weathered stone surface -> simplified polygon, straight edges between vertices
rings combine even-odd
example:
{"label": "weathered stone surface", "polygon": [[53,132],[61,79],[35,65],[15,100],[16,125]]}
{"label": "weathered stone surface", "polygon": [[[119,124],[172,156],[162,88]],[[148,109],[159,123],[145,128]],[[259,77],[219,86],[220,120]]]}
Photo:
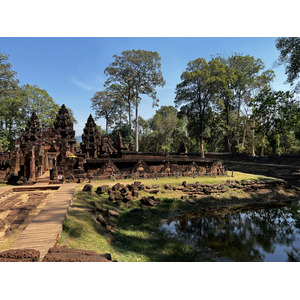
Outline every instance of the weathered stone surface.
{"label": "weathered stone surface", "polygon": [[155,200],[145,197],[143,197],[140,201],[143,205],[148,206],[155,206],[156,203]]}
{"label": "weathered stone surface", "polygon": [[128,187],[124,186],[126,187],[122,187],[120,190],[121,193],[124,194],[128,193],[129,191]]}
{"label": "weathered stone surface", "polygon": [[86,184],[83,188],[82,191],[86,192],[90,192],[91,194],[93,187],[94,186],[90,184]]}
{"label": "weathered stone surface", "polygon": [[108,225],[108,224],[104,217],[100,214],[97,216],[97,221],[99,221],[102,226],[105,227]]}
{"label": "weathered stone surface", "polygon": [[119,217],[120,215],[120,213],[114,210],[110,210],[108,211],[110,216],[115,217]]}
{"label": "weathered stone surface", "polygon": [[9,250],[1,252],[0,253],[0,262],[35,262],[39,261],[40,256],[40,252],[38,250],[30,249],[18,249],[16,250]]}
{"label": "weathered stone surface", "polygon": [[111,201],[115,201],[116,195],[114,192],[111,192],[109,195],[108,199]]}
{"label": "weathered stone surface", "polygon": [[116,191],[120,189],[121,185],[120,183],[116,183],[112,188],[113,191]]}
{"label": "weathered stone surface", "polygon": [[130,195],[125,195],[127,196],[123,197],[122,201],[123,203],[127,203],[131,201],[132,200],[132,196]]}
{"label": "weathered stone surface", "polygon": [[108,255],[108,253],[103,254],[99,254],[96,252],[88,250],[72,249],[70,249],[65,246],[61,247],[57,247],[51,248],[48,251],[48,252],[44,258],[43,257],[43,262],[111,262],[111,256]]}
{"label": "weathered stone surface", "polygon": [[137,188],[138,187],[141,185],[141,182],[139,182],[135,181],[134,184]]}
{"label": "weathered stone surface", "polygon": [[96,193],[102,195],[100,194],[104,194],[106,191],[108,187],[108,185],[102,185],[104,186],[100,186],[96,189]]}
{"label": "weathered stone surface", "polygon": [[132,190],[132,195],[134,198],[138,198],[139,196],[139,192],[136,190]]}
{"label": "weathered stone surface", "polygon": [[156,194],[160,191],[158,190],[150,190],[149,193],[152,194]]}
{"label": "weathered stone surface", "polygon": [[126,186],[130,192],[131,191],[135,188],[135,186],[131,184],[127,184]]}
{"label": "weathered stone surface", "polygon": [[145,189],[145,186],[142,184],[138,186],[138,190],[142,191],[143,190]]}

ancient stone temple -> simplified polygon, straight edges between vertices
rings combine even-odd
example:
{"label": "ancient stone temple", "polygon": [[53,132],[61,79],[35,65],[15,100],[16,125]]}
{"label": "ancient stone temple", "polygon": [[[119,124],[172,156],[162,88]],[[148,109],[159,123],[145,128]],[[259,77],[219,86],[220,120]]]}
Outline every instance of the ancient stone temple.
{"label": "ancient stone temple", "polygon": [[59,135],[60,135],[60,150],[65,149],[74,155],[76,150],[75,151],[76,145],[75,132],[73,128],[73,123],[67,109],[64,104],[63,104],[58,113],[56,119],[54,123],[54,127]]}
{"label": "ancient stone temple", "polygon": [[96,124],[92,116],[90,114],[83,130],[82,138],[82,142],[80,146],[82,153],[85,153],[87,158],[91,158],[98,157],[99,151],[100,139],[99,132],[97,128]]}
{"label": "ancient stone temple", "polygon": [[102,179],[141,178],[175,176],[189,176],[222,175],[227,174],[220,160],[201,158],[199,154],[189,154],[186,145],[182,142],[177,153],[165,153],[159,152],[153,153],[132,151],[124,146],[121,134],[119,134],[118,145],[114,145],[109,135],[100,136],[92,115],[88,118],[83,131],[81,147],[76,147],[75,133],[72,120],[66,107],[63,104],[58,113],[53,126],[43,131],[40,125],[37,115],[33,113],[22,135],[16,142],[15,149],[6,153],[0,146],[0,181],[11,181],[19,183],[35,183],[38,177],[48,171],[52,182],[76,181],[86,178]]}

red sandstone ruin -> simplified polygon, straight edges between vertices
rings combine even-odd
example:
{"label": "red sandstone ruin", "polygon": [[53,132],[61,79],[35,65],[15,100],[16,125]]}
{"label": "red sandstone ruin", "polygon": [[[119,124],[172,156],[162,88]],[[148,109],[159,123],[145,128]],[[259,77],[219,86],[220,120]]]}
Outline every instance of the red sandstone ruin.
{"label": "red sandstone ruin", "polygon": [[43,131],[40,125],[37,115],[33,113],[22,135],[16,142],[15,149],[10,152],[4,152],[0,144],[0,182],[35,183],[38,177],[49,170],[51,182],[72,182],[87,178],[99,179],[146,178],[152,177],[183,176],[225,175],[226,171],[220,160],[203,158],[195,154],[189,154],[186,145],[182,142],[177,153],[163,153],[159,152],[153,153],[129,151],[123,144],[122,138],[119,133],[119,143],[116,148],[108,135],[100,136],[93,118],[90,114],[83,131],[81,147],[76,147],[75,133],[70,116],[66,107],[62,105],[57,115],[54,126]]}

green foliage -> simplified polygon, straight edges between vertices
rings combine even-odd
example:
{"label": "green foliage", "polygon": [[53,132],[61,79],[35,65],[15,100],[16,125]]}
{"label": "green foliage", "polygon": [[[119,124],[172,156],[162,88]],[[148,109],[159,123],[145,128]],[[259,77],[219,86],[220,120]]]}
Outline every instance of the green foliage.
{"label": "green foliage", "polygon": [[0,130],[0,143],[2,147],[3,151],[11,150],[10,144],[11,145],[13,141],[12,140],[11,135],[9,135],[8,131],[4,130]]}
{"label": "green foliage", "polygon": [[11,69],[12,66],[8,61],[9,56],[4,53],[0,53],[0,99],[10,93],[10,91],[17,89],[17,88],[19,81],[15,78],[17,74],[18,73],[12,70]]}
{"label": "green foliage", "polygon": [[100,91],[95,93],[93,97],[91,99],[92,105],[92,109],[95,111],[96,119],[103,117],[105,118],[106,122],[106,133],[108,133],[108,128],[114,124],[117,116],[117,112],[116,107],[120,104],[115,100],[115,96],[114,93],[106,90],[102,91]]}
{"label": "green foliage", "polygon": [[26,114],[26,118],[29,119],[32,113],[36,112],[40,122],[41,126],[45,129],[53,125],[57,114],[60,108],[58,104],[54,102],[53,98],[49,95],[47,91],[43,89],[41,89],[36,85],[32,85],[27,84],[21,87],[23,101],[25,108]]}
{"label": "green foliage", "polygon": [[153,117],[150,122],[150,129],[152,129],[154,136],[155,134],[156,146],[157,150],[167,151],[167,152],[171,151],[171,146],[173,143],[173,134],[176,128],[178,123],[177,112],[176,108],[169,106],[162,106],[156,113]]}
{"label": "green foliage", "polygon": [[[57,113],[60,107],[49,95],[46,90],[41,89],[36,85],[32,86],[28,84],[18,87],[18,81],[15,77],[17,73],[11,70],[11,65],[8,61],[8,56],[4,54],[0,53],[0,129],[1,135],[0,139],[4,146],[5,151],[13,149],[15,141],[23,131],[33,111],[36,112],[37,115],[41,124],[44,129],[53,125]],[[68,108],[72,121],[76,123],[72,110]]]}
{"label": "green foliage", "polygon": [[[277,66],[278,65],[284,64],[286,68],[285,71],[287,78],[286,82],[294,86],[296,80],[300,77],[300,37],[281,37],[276,40],[276,47],[280,52],[280,56],[277,62]],[[300,85],[298,81],[296,88],[297,90],[300,89]]]}
{"label": "green foliage", "polygon": [[129,149],[131,144],[132,146],[134,142],[133,136],[133,132],[129,125],[125,124],[122,125],[117,126],[116,125],[110,135],[111,138],[114,144],[115,149],[116,148],[118,147],[119,139],[119,132],[120,132],[123,142],[124,147],[128,148]]}
{"label": "green foliage", "polygon": [[200,140],[201,153],[204,157],[203,146],[203,137],[212,106],[215,100],[216,88],[220,80],[216,75],[216,69],[218,69],[222,63],[214,60],[208,62],[203,58],[199,58],[189,62],[186,71],[182,73],[181,78],[182,81],[176,87],[176,93],[175,104],[178,106],[184,104],[180,109],[182,115],[186,115],[189,121],[189,132],[192,137]]}
{"label": "green foliage", "polygon": [[120,56],[116,55],[113,56],[115,60],[107,67],[104,71],[108,78],[105,84],[108,85],[115,83],[121,86],[124,92],[128,94],[127,98],[130,103],[134,98],[136,111],[136,137],[135,142],[137,151],[139,150],[138,135],[139,137],[138,122],[138,107],[140,100],[140,95],[143,94],[149,96],[153,101],[153,106],[157,105],[158,101],[155,88],[159,86],[163,87],[165,83],[161,70],[161,58],[158,53],[154,51],[138,50],[128,50],[122,52]]}
{"label": "green foliage", "polygon": [[255,121],[256,126],[256,130],[262,134],[262,143],[264,143],[264,138],[267,137],[271,147],[272,147],[274,153],[281,154],[281,148],[280,144],[281,136],[288,136],[298,122],[300,115],[299,104],[295,100],[290,92],[277,91],[273,91],[269,88],[265,88],[251,101],[251,105],[253,108],[253,113],[252,117]]}

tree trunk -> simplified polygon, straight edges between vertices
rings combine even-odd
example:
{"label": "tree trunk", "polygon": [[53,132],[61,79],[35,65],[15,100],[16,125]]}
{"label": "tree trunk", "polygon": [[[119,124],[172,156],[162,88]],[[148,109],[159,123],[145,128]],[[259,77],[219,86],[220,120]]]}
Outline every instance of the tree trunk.
{"label": "tree trunk", "polygon": [[228,105],[225,106],[226,114],[226,121],[227,125],[226,132],[225,141],[226,151],[229,153],[231,153],[231,150],[229,138],[229,111]]}
{"label": "tree trunk", "polygon": [[128,117],[130,129],[132,128],[131,113],[131,103],[129,99],[128,105],[129,113]]}
{"label": "tree trunk", "polygon": [[263,156],[264,154],[264,149],[265,135],[263,135],[261,146],[261,151],[260,156]]}
{"label": "tree trunk", "polygon": [[106,134],[108,134],[108,117],[106,117]]}
{"label": "tree trunk", "polygon": [[252,126],[253,126],[252,133],[252,156],[256,156],[255,153],[255,126],[254,128],[255,123],[253,123]]}
{"label": "tree trunk", "polygon": [[136,103],[136,124],[135,128],[136,126],[135,130],[136,128],[135,137],[135,151],[137,152],[139,151],[138,136],[139,138],[138,131],[138,98],[137,96]]}
{"label": "tree trunk", "polygon": [[239,96],[238,105],[238,110],[237,125],[238,125],[237,128],[238,126],[237,130],[238,128],[237,133],[237,145],[239,148],[240,140],[239,142],[240,138],[240,114],[241,100],[241,96]]}
{"label": "tree trunk", "polygon": [[203,137],[201,134],[200,139],[200,144],[201,158],[205,158],[204,150],[203,141]]}
{"label": "tree trunk", "polygon": [[245,144],[246,130],[247,129],[246,125],[244,125],[243,130],[243,137],[242,141],[241,148],[244,148],[245,146]]}

